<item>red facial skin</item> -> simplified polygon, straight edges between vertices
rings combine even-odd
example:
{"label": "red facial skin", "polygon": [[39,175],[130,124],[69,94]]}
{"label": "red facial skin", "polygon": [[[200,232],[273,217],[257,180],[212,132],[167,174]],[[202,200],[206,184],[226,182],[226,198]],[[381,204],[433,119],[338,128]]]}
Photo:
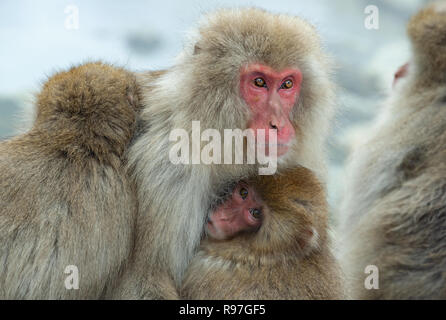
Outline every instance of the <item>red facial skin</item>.
{"label": "red facial skin", "polygon": [[406,76],[408,72],[409,67],[409,63],[405,63],[407,64],[402,65],[397,71],[394,75],[393,86],[392,84],[393,88],[401,77],[402,78]]}
{"label": "red facial skin", "polygon": [[[211,215],[206,226],[207,233],[210,238],[218,240],[224,240],[232,237],[241,232],[248,231],[253,231],[260,227],[262,220],[261,218],[255,218],[252,214],[250,210],[256,208],[260,210],[261,208],[260,199],[252,187],[241,181],[233,190],[231,198],[219,206],[217,208]],[[244,188],[249,191],[245,199],[240,195],[240,190]]]}
{"label": "red facial skin", "polygon": [[[252,114],[248,127],[252,129],[265,129],[265,144],[269,143],[268,129],[277,129],[277,155],[280,156],[286,153],[290,143],[295,136],[295,130],[290,120],[290,114],[294,106],[298,99],[302,80],[302,73],[297,69],[290,68],[279,71],[277,71],[263,64],[255,63],[242,68],[240,78],[240,91],[243,98],[251,110]],[[255,79],[259,77],[265,80],[266,87],[259,87],[255,85]],[[293,86],[288,89],[281,86],[288,80],[293,81]]]}

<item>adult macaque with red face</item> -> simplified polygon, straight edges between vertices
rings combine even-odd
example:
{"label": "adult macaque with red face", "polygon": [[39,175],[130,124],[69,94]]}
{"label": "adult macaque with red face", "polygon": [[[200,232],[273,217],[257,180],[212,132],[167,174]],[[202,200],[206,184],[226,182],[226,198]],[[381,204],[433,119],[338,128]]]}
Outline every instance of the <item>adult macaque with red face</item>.
{"label": "adult macaque with red face", "polygon": [[[127,298],[176,298],[184,273],[200,242],[207,218],[216,219],[219,209],[213,209],[221,191],[230,183],[258,173],[258,166],[245,164],[175,165],[169,161],[168,150],[173,143],[168,139],[171,130],[181,128],[191,133],[192,121],[200,121],[201,130],[214,129],[222,133],[224,129],[273,129],[277,133],[278,171],[299,165],[309,168],[323,182],[325,173],[324,141],[331,118],[334,99],[330,62],[323,52],[315,28],[298,17],[270,13],[257,9],[221,10],[206,16],[186,43],[186,48],[172,68],[161,73],[140,75],[139,81],[141,85],[143,107],[136,137],[128,153],[129,164],[132,176],[137,184],[139,209],[134,257],[124,275],[117,296]],[[256,223],[246,217],[235,224],[235,228],[256,227]],[[267,130],[266,143],[272,142]]]}
{"label": "adult macaque with red face", "polygon": [[250,108],[252,116],[248,123],[248,127],[255,130],[260,129],[265,129],[265,144],[270,143],[269,134],[269,129],[276,130],[277,140],[277,155],[282,157],[288,150],[288,148],[295,136],[295,130],[291,121],[290,115],[299,97],[300,88],[302,79],[302,73],[297,69],[286,69],[279,72],[266,65],[257,63],[246,66],[242,69],[240,79],[240,89],[242,96]]}

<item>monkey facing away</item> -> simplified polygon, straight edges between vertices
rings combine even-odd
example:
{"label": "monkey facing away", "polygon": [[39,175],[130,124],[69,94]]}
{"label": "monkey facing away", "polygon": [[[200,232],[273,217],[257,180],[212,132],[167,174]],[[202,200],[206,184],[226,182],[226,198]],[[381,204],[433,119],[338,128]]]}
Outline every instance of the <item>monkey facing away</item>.
{"label": "monkey facing away", "polygon": [[204,239],[200,248],[187,270],[180,294],[182,298],[191,299],[340,299],[345,298],[343,283],[339,266],[331,253],[327,230],[328,211],[324,189],[312,172],[305,168],[299,167],[275,176],[260,176],[241,183],[235,188],[232,196],[211,215],[207,224],[208,239]]}
{"label": "monkey facing away", "polygon": [[[346,237],[342,247],[341,259],[345,264],[346,275],[350,277],[353,298],[370,299],[446,299],[446,82],[446,2],[431,4],[412,18],[408,26],[408,33],[412,46],[413,58],[396,73],[393,93],[373,129],[368,132],[363,144],[353,150],[347,172],[349,176],[341,211],[346,214],[343,233]],[[366,289],[364,282],[367,276],[364,269],[370,265],[376,266],[379,272],[371,289]]]}
{"label": "monkey facing away", "polygon": [[[115,283],[121,270],[129,258],[133,242],[133,232],[136,209],[136,198],[123,165],[123,157],[136,125],[137,86],[134,76],[126,71],[99,63],[91,63],[55,75],[46,83],[37,99],[37,115],[34,125],[29,132],[0,143],[0,270],[0,299],[55,299],[74,298],[93,299],[102,297]],[[70,275],[74,277],[72,284],[78,290],[67,288],[65,282]],[[78,269],[74,276],[72,266]]]}
{"label": "monkey facing away", "polygon": [[315,28],[299,18],[286,15],[272,14],[259,9],[241,9],[237,10],[223,10],[207,15],[187,41],[185,49],[173,67],[159,74],[141,75],[138,79],[141,87],[143,108],[140,116],[139,130],[128,152],[130,173],[136,183],[139,200],[135,248],[131,265],[126,271],[117,292],[117,298],[176,298],[184,273],[200,242],[206,220],[216,194],[230,181],[237,181],[258,172],[257,166],[245,164],[173,164],[168,156],[172,143],[169,139],[170,131],[178,128],[185,129],[191,137],[191,121],[200,121],[201,130],[214,129],[222,133],[224,129],[274,129],[277,134],[278,171],[297,165],[308,167],[323,179],[325,170],[324,141],[332,113],[334,98],[334,87],[331,80],[331,64],[322,50]]}

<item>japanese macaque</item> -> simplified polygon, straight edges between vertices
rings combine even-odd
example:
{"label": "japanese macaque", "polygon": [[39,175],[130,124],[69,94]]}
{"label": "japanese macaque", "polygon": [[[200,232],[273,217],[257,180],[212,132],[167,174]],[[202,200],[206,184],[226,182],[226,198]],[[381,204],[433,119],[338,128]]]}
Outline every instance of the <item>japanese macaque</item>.
{"label": "japanese macaque", "polygon": [[262,219],[262,201],[254,190],[246,182],[242,181],[237,184],[232,192],[231,198],[218,206],[208,218],[206,225],[206,231],[210,236],[212,238],[222,240],[232,237],[238,233],[242,232],[253,231],[260,227]]}
{"label": "japanese macaque", "polygon": [[[331,64],[322,50],[318,34],[312,25],[297,17],[274,14],[258,9],[236,10],[221,10],[207,16],[187,41],[185,49],[173,67],[159,74],[141,75],[138,79],[141,86],[143,108],[138,126],[139,130],[128,153],[130,173],[136,183],[139,208],[134,256],[115,297],[122,298],[176,298],[184,273],[200,242],[206,220],[220,191],[231,181],[237,181],[258,172],[258,165],[240,164],[172,164],[168,155],[173,142],[168,139],[173,129],[185,129],[191,137],[191,121],[200,121],[201,130],[214,129],[223,134],[223,129],[274,129],[277,134],[278,171],[298,165],[306,166],[324,180],[324,141],[332,113],[334,98],[331,76]],[[265,143],[270,142],[268,134]]]}
{"label": "japanese macaque", "polygon": [[[341,260],[345,262],[345,273],[350,276],[353,297],[361,299],[446,299],[446,105],[446,2],[431,4],[412,18],[408,26],[408,33],[412,46],[413,56],[408,65],[402,67],[396,75],[393,93],[373,129],[366,134],[363,144],[355,147],[348,168],[348,182],[341,212],[346,213],[343,232],[346,236]],[[377,267],[371,274],[364,272],[369,264]]]}
{"label": "japanese macaque", "polygon": [[191,299],[343,299],[345,295],[340,269],[331,252],[327,231],[328,212],[324,188],[309,169],[298,167],[274,176],[260,176],[238,184],[233,193],[231,198],[217,208],[210,216],[207,225],[208,238],[203,241],[199,251],[193,259],[186,273],[180,294],[182,298]]}
{"label": "japanese macaque", "polygon": [[0,143],[0,299],[91,299],[103,297],[114,284],[129,257],[133,242],[133,232],[136,213],[136,193],[129,181],[124,166],[124,153],[135,131],[138,100],[138,93],[135,76],[124,70],[99,63],[90,63],[53,76],[45,85],[37,98],[37,114],[35,122],[29,132]]}
{"label": "japanese macaque", "polygon": [[[200,121],[200,130],[213,129],[223,134],[223,129],[271,129],[276,134],[270,135],[267,130],[264,143],[277,146],[278,171],[299,165],[307,167],[323,182],[325,173],[324,142],[332,115],[334,99],[330,59],[323,53],[319,37],[314,27],[297,17],[269,13],[259,9],[219,10],[205,17],[197,31],[192,33],[176,63],[168,70],[133,75],[121,69],[103,65],[85,65],[55,76],[45,85],[38,102],[38,117],[33,129],[28,133],[1,144],[0,264],[0,290],[5,298],[145,298],[152,299],[177,298],[185,270],[199,245],[207,218],[220,194],[228,184],[258,173],[259,164],[173,163],[169,157],[170,151],[175,144],[170,138],[173,129],[185,129],[191,137],[192,121]],[[67,290],[64,285],[66,265],[76,265],[79,270],[79,290]],[[200,156],[200,147],[197,153],[192,142],[192,156]]]}

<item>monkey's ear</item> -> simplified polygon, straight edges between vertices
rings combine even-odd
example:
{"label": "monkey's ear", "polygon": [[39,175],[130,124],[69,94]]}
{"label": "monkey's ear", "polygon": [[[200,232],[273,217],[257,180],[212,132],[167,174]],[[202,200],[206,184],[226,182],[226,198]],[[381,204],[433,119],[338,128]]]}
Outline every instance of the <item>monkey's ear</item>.
{"label": "monkey's ear", "polygon": [[202,49],[201,48],[199,44],[197,42],[194,47],[193,55],[196,55],[200,53]]}

